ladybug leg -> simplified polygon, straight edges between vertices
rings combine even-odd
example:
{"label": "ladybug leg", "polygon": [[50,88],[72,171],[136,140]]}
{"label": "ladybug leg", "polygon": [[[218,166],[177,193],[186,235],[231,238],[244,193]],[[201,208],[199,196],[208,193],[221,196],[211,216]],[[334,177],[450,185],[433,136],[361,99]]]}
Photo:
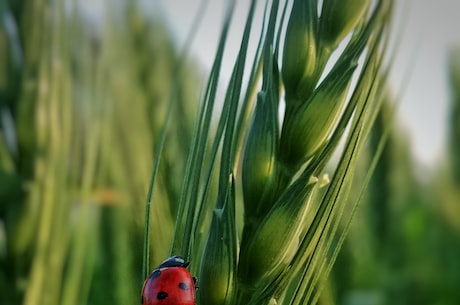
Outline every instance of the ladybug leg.
{"label": "ladybug leg", "polygon": [[193,276],[192,278],[194,283],[195,290],[199,288],[200,287],[196,286],[197,280],[197,278]]}

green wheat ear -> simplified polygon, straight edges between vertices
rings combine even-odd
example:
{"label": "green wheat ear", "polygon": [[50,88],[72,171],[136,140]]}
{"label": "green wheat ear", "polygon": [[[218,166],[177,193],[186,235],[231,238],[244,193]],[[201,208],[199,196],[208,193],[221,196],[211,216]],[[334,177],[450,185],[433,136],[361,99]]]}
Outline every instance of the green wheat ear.
{"label": "green wheat ear", "polygon": [[316,72],[317,61],[319,57],[318,50],[318,30],[317,1],[305,1],[295,0],[287,27],[282,60],[282,71],[283,83],[285,88],[286,100],[291,103],[311,93],[317,79]]}
{"label": "green wheat ear", "polygon": [[[197,303],[205,305],[262,304],[274,303],[288,305],[315,304],[346,234],[349,221],[358,201],[350,199],[350,192],[360,153],[366,142],[380,105],[388,68],[383,60],[387,47],[393,1],[379,1],[371,8],[370,1],[323,1],[320,11],[318,1],[301,1],[285,2],[282,10],[279,1],[266,2],[262,28],[249,76],[245,75],[249,46],[257,1],[252,0],[240,46],[215,130],[211,124],[225,46],[235,2],[230,1],[225,17],[218,49],[201,104],[189,156],[170,254],[184,256],[195,263],[192,268],[198,275]],[[332,178],[326,183],[317,179],[328,172]],[[284,49],[280,54],[280,37],[284,37]],[[250,81],[245,88],[242,79],[247,76]],[[243,157],[241,166],[238,159],[241,153]],[[358,188],[365,189],[367,180]],[[337,58],[330,57],[337,50]],[[336,50],[341,43],[345,48]],[[328,62],[333,68],[326,69]],[[261,75],[261,86],[257,81]]]}

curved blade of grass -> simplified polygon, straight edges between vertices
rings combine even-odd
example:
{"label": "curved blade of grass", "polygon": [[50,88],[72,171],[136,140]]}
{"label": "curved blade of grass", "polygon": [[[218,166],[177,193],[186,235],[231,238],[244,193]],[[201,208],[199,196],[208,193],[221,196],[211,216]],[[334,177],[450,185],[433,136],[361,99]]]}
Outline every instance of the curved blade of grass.
{"label": "curved blade of grass", "polygon": [[[228,193],[228,177],[232,174],[235,162],[235,155],[237,144],[235,140],[235,127],[239,105],[239,101],[241,93],[242,83],[250,33],[256,5],[256,1],[254,0],[251,3],[247,18],[240,48],[233,70],[230,83],[228,87],[216,135],[215,136],[211,156],[211,161],[207,176],[207,183],[205,186],[202,200],[199,204],[198,209],[198,213],[192,223],[193,232],[196,232],[196,228],[200,220],[202,208],[204,204],[204,200],[207,196],[210,180],[216,158],[218,148],[223,135],[221,163],[217,204],[216,208],[221,209],[220,203],[226,202],[221,197]],[[236,265],[236,238],[231,245],[235,250],[234,260]]]}
{"label": "curved blade of grass", "polygon": [[[230,91],[227,91],[227,93],[215,136],[213,141],[207,175],[203,189],[203,193],[200,200],[200,204],[196,216],[196,221],[194,225],[193,234],[195,236],[195,240],[199,240],[197,228],[202,225],[205,211],[204,208],[204,204],[207,200],[209,193],[212,175],[214,168],[214,166],[227,121],[230,103],[228,101],[230,97]],[[236,127],[235,128],[235,133],[238,138],[236,141],[234,164],[238,164],[239,161],[240,149],[239,149],[242,145],[243,133],[241,132],[245,122],[247,122],[249,113],[248,109],[250,108],[252,96],[255,92],[255,87],[261,66],[260,56],[262,49],[263,35],[260,35],[251,70],[250,76],[245,95]],[[249,26],[252,22],[255,6],[255,0],[251,5],[245,27],[247,30],[244,35],[249,35]],[[264,33],[266,14],[268,3],[266,1],[261,32]],[[236,69],[233,69],[229,85],[229,88],[233,86],[234,80],[236,76]]]}
{"label": "curved blade of grass", "polygon": [[157,176],[165,141],[166,139],[167,130],[177,98],[177,89],[179,85],[180,78],[179,76],[183,63],[187,57],[187,53],[189,50],[194,37],[197,32],[205,10],[207,6],[208,0],[202,0],[197,14],[194,19],[190,28],[190,32],[187,35],[186,41],[179,57],[179,61],[176,66],[173,75],[174,82],[171,96],[165,120],[161,129],[158,143],[155,151],[154,162],[147,197],[145,211],[145,224],[144,235],[143,252],[142,275],[142,283],[150,272],[149,261],[150,237],[150,212],[153,196],[155,181]]}
{"label": "curved blade of grass", "polygon": [[282,25],[285,23],[285,19],[287,14],[287,9],[290,1],[286,1],[283,8],[281,15],[279,24],[278,31],[276,35],[276,39],[274,53],[274,57],[278,59],[279,49],[283,27]]}
{"label": "curved blade of grass", "polygon": [[[215,59],[213,64],[203,100],[192,140],[192,145],[187,162],[182,192],[179,202],[179,207],[170,254],[179,253],[188,258],[190,251],[190,245],[191,223],[186,224],[188,218],[192,217],[196,210],[195,207],[199,190],[199,184],[210,127],[220,73],[224,49],[231,19],[233,14],[234,6],[234,1],[230,1],[228,5]],[[188,225],[188,230],[185,229]],[[185,237],[185,242],[182,237]]]}
{"label": "curved blade of grass", "polygon": [[256,93],[256,86],[261,74],[262,68],[262,56],[263,46],[266,29],[266,21],[268,9],[268,1],[265,1],[264,12],[262,20],[262,27],[260,33],[258,42],[252,66],[248,83],[246,89],[246,93],[242,105],[236,128],[236,133],[238,137],[236,147],[235,164],[239,164],[243,143],[244,138],[245,134],[243,131],[249,122],[250,116],[250,109],[253,107],[255,99],[254,97]]}
{"label": "curved blade of grass", "polygon": [[230,84],[227,92],[228,98],[225,102],[229,104],[229,108],[228,116],[226,119],[225,134],[223,140],[219,185],[219,194],[222,196],[227,194],[228,181],[228,177],[232,174],[234,166],[236,148],[235,131],[235,127],[237,118],[239,102],[246,59],[249,39],[256,1],[257,0],[252,0],[239,52],[234,67],[233,73],[234,75],[233,80]]}

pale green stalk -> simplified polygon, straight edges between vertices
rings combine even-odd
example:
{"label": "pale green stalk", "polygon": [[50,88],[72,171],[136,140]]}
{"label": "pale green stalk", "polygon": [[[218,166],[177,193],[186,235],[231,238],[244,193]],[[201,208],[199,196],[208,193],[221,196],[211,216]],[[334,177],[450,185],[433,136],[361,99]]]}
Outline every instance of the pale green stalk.
{"label": "pale green stalk", "polygon": [[449,73],[450,75],[451,100],[450,131],[450,155],[452,160],[453,172],[453,177],[457,185],[460,185],[460,47],[456,46],[451,49],[449,61],[450,65]]}

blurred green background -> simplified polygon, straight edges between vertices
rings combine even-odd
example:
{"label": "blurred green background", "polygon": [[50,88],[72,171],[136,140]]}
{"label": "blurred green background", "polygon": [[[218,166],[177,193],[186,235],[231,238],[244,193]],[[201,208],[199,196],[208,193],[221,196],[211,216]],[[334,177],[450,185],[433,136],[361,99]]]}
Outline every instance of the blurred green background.
{"label": "blurred green background", "polygon": [[[1,113],[0,160],[0,304],[138,304],[140,297],[145,198],[152,167],[154,151],[174,81],[178,58],[176,48],[161,21],[148,20],[134,2],[128,1],[106,6],[104,23],[93,24],[77,1],[0,1],[0,109]],[[152,216],[152,265],[168,256],[175,208],[190,139],[201,77],[198,67],[190,62],[182,70],[176,96],[179,100],[173,114],[174,123],[169,131],[155,198],[160,204],[154,205]]]}
{"label": "blurred green background", "polygon": [[[112,1],[104,6],[104,18],[89,18],[85,7],[78,1],[0,0],[0,304],[11,304],[138,304],[140,299],[145,200],[156,146],[170,98],[177,98],[156,186],[151,225],[151,264],[155,265],[168,255],[179,194],[199,96],[207,73],[198,63],[188,60],[178,74],[179,46],[167,25],[170,20],[154,18],[136,1]],[[460,258],[460,64],[460,51],[453,49],[446,74],[450,80],[449,115],[447,119],[449,145],[444,158],[429,172],[421,170],[408,143],[411,136],[404,128],[403,122],[391,121],[390,104],[397,101],[397,95],[390,96],[373,131],[376,140],[389,124],[395,124],[370,186],[331,276],[322,304],[358,305],[363,304],[460,304]],[[369,156],[375,152],[378,140],[368,143]]]}

